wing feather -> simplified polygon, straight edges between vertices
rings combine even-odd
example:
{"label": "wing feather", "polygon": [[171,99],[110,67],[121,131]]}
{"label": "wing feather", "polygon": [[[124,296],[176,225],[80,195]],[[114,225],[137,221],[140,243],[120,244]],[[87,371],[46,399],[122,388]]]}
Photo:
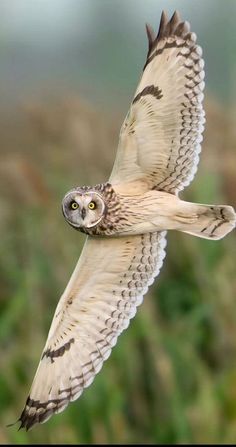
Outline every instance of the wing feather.
{"label": "wing feather", "polygon": [[204,118],[203,102],[204,76],[202,50],[196,43],[196,35],[190,32],[190,26],[188,22],[182,22],[178,13],[176,11],[169,22],[167,16],[163,11],[158,34],[156,38],[151,27],[147,24],[147,31],[149,46],[147,58],[142,76],[129,111],[121,130],[117,155],[110,179],[111,184],[117,184],[142,180],[148,187],[176,194],[191,182],[197,169],[201,147]]}
{"label": "wing feather", "polygon": [[108,358],[120,334],[129,324],[130,319],[135,315],[137,306],[141,304],[144,295],[161,268],[165,254],[165,232],[119,238],[88,238],[78,263],[65,291],[58,304],[45,347],[24,409],[20,417],[21,427],[31,428],[34,424],[43,422],[50,418],[53,414],[61,411],[72,401],[78,398],[84,389],[91,384],[95,376],[100,370],[104,361]]}

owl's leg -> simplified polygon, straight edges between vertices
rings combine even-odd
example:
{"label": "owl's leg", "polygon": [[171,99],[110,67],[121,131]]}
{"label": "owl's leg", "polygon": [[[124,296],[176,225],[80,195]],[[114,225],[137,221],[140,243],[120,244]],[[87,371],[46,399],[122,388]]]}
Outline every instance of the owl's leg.
{"label": "owl's leg", "polygon": [[198,237],[215,240],[221,239],[228,233],[234,229],[236,224],[236,215],[234,210],[231,206],[221,205],[200,205],[181,201],[183,208],[173,216],[178,222],[178,230],[185,232]]}

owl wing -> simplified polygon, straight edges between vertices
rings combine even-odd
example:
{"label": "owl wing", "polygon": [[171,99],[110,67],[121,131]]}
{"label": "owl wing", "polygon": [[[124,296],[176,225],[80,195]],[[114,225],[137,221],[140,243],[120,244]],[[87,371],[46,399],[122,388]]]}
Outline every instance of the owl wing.
{"label": "owl wing", "polygon": [[52,323],[44,350],[24,409],[20,417],[21,427],[28,429],[37,423],[45,422],[52,414],[61,412],[69,403],[79,397],[84,389],[91,384],[95,376],[100,370],[104,361],[109,357],[112,348],[115,344],[119,335],[129,324],[130,319],[134,317],[137,306],[141,304],[143,297],[161,268],[165,254],[165,232],[118,238],[88,238],[78,263],[65,291],[58,304]]}
{"label": "owl wing", "polygon": [[189,22],[182,22],[178,13],[176,11],[169,22],[165,12],[163,12],[158,33],[156,37],[151,27],[147,25],[147,33],[149,41],[149,49],[143,73],[128,114],[121,129],[120,138],[117,155],[110,180],[113,185],[125,182],[140,180],[148,184],[148,188],[153,188],[172,193],[177,193],[190,183],[196,172],[199,159],[198,155],[201,149],[200,144],[202,140],[203,125],[205,121],[202,103],[203,99],[204,79],[202,52],[200,47],[196,45],[196,35],[190,32]]}

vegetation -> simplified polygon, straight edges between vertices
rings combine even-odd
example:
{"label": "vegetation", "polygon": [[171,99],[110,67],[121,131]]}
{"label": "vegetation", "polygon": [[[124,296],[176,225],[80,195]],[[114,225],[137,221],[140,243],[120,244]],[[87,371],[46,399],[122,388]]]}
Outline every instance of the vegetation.
{"label": "vegetation", "polygon": [[[117,345],[92,385],[83,394],[79,400],[71,404],[65,411],[29,432],[17,431],[17,425],[7,429],[6,425],[17,420],[24,405],[57,302],[72,272],[84,241],[84,236],[74,231],[65,222],[60,211],[60,201],[66,191],[78,184],[92,184],[107,179],[114,157],[121,118],[109,120],[79,99],[68,100],[31,104],[10,119],[2,113],[0,117],[1,145],[0,165],[1,201],[0,215],[1,243],[0,268],[1,291],[0,302],[0,332],[1,354],[0,385],[0,443],[161,443],[165,444],[192,443],[234,443],[236,438],[236,316],[235,233],[218,242],[208,241],[173,232],[168,235],[167,257],[159,277],[146,296],[129,328],[121,335]],[[230,120],[231,114],[212,100],[207,106],[207,123],[200,166],[194,182],[183,195],[191,201],[236,204],[235,150],[236,144],[235,129]]]}

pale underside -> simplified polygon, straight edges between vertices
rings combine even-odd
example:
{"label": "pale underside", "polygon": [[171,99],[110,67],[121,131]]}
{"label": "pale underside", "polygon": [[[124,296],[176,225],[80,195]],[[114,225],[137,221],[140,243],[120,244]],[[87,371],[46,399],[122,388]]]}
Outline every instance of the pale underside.
{"label": "pale underside", "polygon": [[28,427],[37,422],[42,422],[49,418],[53,412],[58,412],[64,409],[70,401],[79,397],[85,387],[89,386],[107,358],[116,342],[119,335],[128,325],[131,318],[135,315],[137,306],[141,304],[144,295],[161,268],[165,254],[164,248],[166,244],[165,232],[119,238],[112,238],[112,250],[110,238],[88,238],[77,266],[65,291],[57,307],[44,352],[36,374],[26,408]]}
{"label": "pale underside", "polygon": [[[38,422],[44,422],[54,413],[63,410],[71,400],[75,400],[92,381],[115,344],[119,335],[128,325],[149,286],[157,275],[163,263],[165,242],[165,232],[117,238],[88,238],[75,271],[58,305],[38,369],[25,407],[20,418],[21,426],[29,428]],[[187,23],[181,21],[176,13],[169,23],[164,13],[161,23],[158,37],[154,38],[152,31],[148,29],[149,39],[149,52],[146,66],[129,112],[122,128],[117,156],[110,180],[113,185],[124,185],[134,181],[141,192],[143,183],[146,187],[177,193],[192,180],[197,167],[204,117],[202,106],[202,96],[204,74],[200,48],[195,45],[195,35],[191,34]]]}

